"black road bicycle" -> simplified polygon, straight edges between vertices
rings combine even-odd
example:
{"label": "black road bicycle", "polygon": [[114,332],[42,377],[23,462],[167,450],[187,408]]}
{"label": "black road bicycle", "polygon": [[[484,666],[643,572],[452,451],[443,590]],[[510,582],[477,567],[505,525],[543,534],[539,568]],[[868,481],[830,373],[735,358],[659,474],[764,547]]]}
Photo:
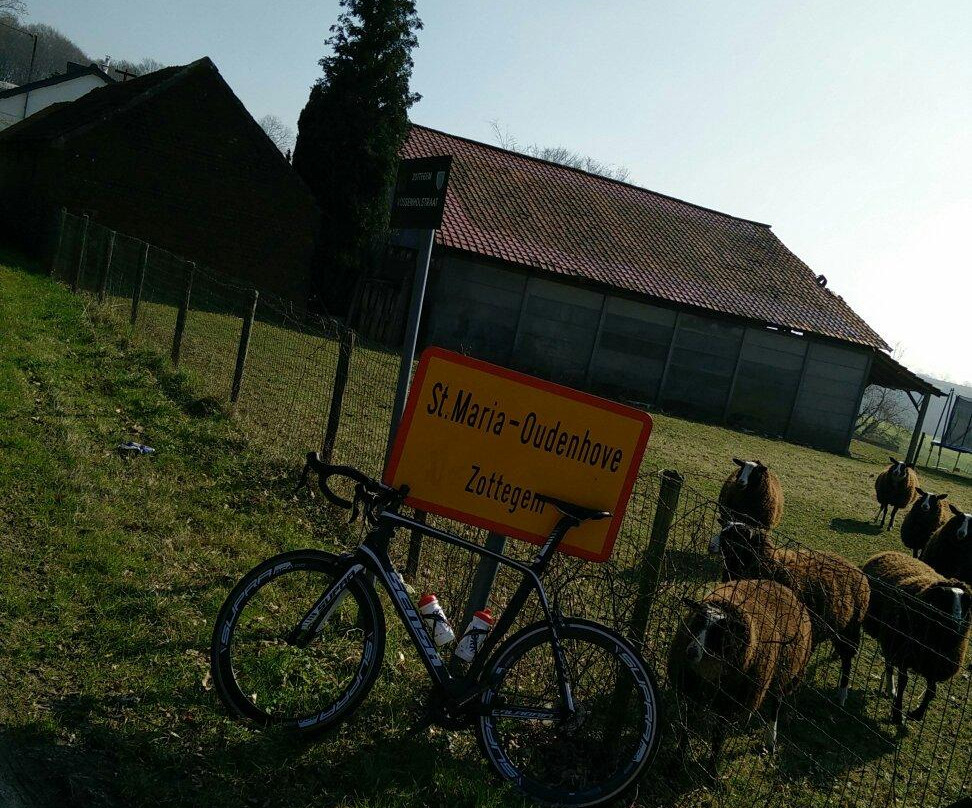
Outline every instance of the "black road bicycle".
{"label": "black road bicycle", "polygon": [[[373,580],[385,589],[431,678],[430,720],[449,728],[474,727],[480,748],[498,774],[532,799],[555,805],[590,806],[608,803],[630,788],[653,758],[661,732],[661,711],[654,678],[638,651],[617,633],[593,621],[562,616],[551,606],[540,579],[568,531],[586,521],[611,515],[543,496],[539,499],[562,514],[532,564],[526,564],[399,514],[408,489],[392,489],[353,468],[324,464],[316,453],[309,453],[301,478],[304,486],[310,471],[318,473],[321,491],[330,502],[352,510],[352,520],[362,508],[369,531],[355,551],[341,555],[311,549],[282,553],[253,568],[232,590],[217,616],[211,651],[212,677],[221,699],[234,714],[262,725],[279,725],[304,734],[335,726],[358,707],[377,679],[385,645],[385,617]],[[492,559],[519,572],[523,580],[465,672],[442,658],[387,552],[398,528],[405,528]],[[542,607],[543,619],[506,636],[533,592]],[[355,484],[352,502],[337,495],[330,483],[333,476]]]}

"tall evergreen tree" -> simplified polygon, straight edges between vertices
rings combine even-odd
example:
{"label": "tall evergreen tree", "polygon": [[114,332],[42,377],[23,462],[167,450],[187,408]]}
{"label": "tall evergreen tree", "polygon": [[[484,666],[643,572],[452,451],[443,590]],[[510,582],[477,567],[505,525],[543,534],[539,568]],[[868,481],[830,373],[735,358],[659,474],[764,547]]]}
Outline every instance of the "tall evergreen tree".
{"label": "tall evergreen tree", "polygon": [[313,85],[308,102],[300,115],[293,164],[315,195],[322,212],[322,228],[313,286],[328,310],[339,314],[347,308],[358,276],[366,262],[370,247],[387,231],[388,192],[396,173],[398,152],[408,133],[408,109],[421,97],[408,88],[413,65],[411,51],[417,44],[416,32],[422,28],[413,0],[341,0],[342,11],[326,42],[333,52],[319,61],[324,75]]}

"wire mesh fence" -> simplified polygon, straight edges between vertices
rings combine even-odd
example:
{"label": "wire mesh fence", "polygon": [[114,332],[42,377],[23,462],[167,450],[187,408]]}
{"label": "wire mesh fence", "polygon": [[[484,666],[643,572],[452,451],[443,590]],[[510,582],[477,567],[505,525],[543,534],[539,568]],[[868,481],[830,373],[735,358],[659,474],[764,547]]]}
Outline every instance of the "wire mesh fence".
{"label": "wire mesh fence", "polygon": [[[890,721],[893,701],[886,693],[884,653],[876,638],[866,633],[849,669],[849,696],[840,695],[841,663],[817,600],[809,603],[810,646],[806,646],[801,619],[766,593],[774,588],[727,583],[725,553],[711,553],[710,540],[720,527],[720,505],[671,474],[643,467],[633,491],[611,560],[596,566],[562,555],[552,564],[545,583],[560,611],[607,623],[639,644],[662,686],[668,729],[655,765],[639,789],[641,805],[794,806],[941,806],[967,793],[972,770],[972,732],[966,723],[971,680],[963,657],[956,673],[943,679],[924,716],[897,727]],[[351,464],[377,477],[383,466],[400,357],[396,352],[351,333],[341,322],[302,310],[290,302],[239,283],[163,250],[65,213],[51,274],[89,295],[132,343],[170,357],[212,404],[232,411],[250,440],[284,463],[295,466],[308,448],[322,448],[333,461]],[[520,581],[518,572],[441,543],[404,536],[393,547],[393,559],[416,591],[433,591],[461,629],[474,608],[488,606],[500,613]],[[534,547],[429,515],[427,521],[526,562],[536,553]],[[824,578],[830,559],[775,530],[772,551]],[[790,659],[789,681],[764,683],[769,657]],[[912,628],[930,605],[904,593],[902,610]],[[929,633],[912,632],[911,641],[927,658],[944,655]],[[906,706],[920,703],[921,675],[900,683]],[[781,704],[774,755],[764,751],[777,698]],[[957,623],[942,609],[932,615],[946,633],[968,623],[967,610]],[[745,576],[780,580],[779,566],[766,563]],[[749,645],[727,628],[749,619]],[[534,602],[519,617],[521,625],[540,617]],[[709,647],[699,638],[709,619],[706,642],[720,636],[727,645]],[[693,642],[702,654],[698,663],[685,657]],[[726,738],[713,767],[713,739]],[[736,656],[717,653],[736,642]],[[799,589],[790,577],[781,582]]]}

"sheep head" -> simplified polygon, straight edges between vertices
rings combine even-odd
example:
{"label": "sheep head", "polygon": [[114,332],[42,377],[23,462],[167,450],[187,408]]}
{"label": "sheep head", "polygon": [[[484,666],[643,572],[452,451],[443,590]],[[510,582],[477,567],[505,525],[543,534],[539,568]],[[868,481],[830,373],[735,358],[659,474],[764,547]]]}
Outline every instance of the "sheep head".
{"label": "sheep head", "polygon": [[908,470],[914,468],[914,463],[906,463],[890,456],[891,465],[888,467],[892,477],[897,480],[904,479],[908,474]]}
{"label": "sheep head", "polygon": [[694,601],[684,597],[683,602],[689,609],[689,614],[683,619],[689,640],[683,651],[685,660],[699,677],[717,685],[727,667],[737,669],[743,660],[747,660],[752,656],[753,630],[745,616],[726,609],[716,603]]}
{"label": "sheep head", "polygon": [[949,626],[960,634],[964,634],[969,629],[970,611],[972,607],[972,592],[967,585],[955,578],[937,582],[927,587],[921,594],[921,599],[929,606],[947,617]]}
{"label": "sheep head", "polygon": [[919,487],[916,490],[919,496],[913,507],[920,510],[925,513],[930,512],[933,508],[938,511],[942,510],[944,500],[948,497],[947,493],[938,495],[925,491]]}
{"label": "sheep head", "polygon": [[964,513],[953,505],[949,505],[953,516],[946,526],[947,529],[954,529],[955,535],[958,539],[966,539],[972,532],[972,514],[968,513]]}
{"label": "sheep head", "polygon": [[759,461],[745,461],[737,458],[733,458],[733,462],[740,468],[736,473],[736,482],[742,488],[746,488],[750,485],[758,485],[761,479],[766,476],[767,467]]}
{"label": "sheep head", "polygon": [[746,577],[747,572],[753,574],[759,569],[764,554],[769,547],[769,538],[766,531],[740,521],[730,521],[723,526],[710,539],[708,550],[711,555],[721,554],[727,572],[730,578]]}

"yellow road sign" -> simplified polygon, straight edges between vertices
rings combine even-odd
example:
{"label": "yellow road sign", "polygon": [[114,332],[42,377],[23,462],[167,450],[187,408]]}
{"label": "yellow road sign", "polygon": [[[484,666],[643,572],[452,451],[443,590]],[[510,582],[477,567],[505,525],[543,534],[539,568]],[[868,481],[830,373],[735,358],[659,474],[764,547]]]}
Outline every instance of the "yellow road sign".
{"label": "yellow road sign", "polygon": [[613,513],[612,519],[587,523],[572,531],[561,547],[562,552],[600,562],[610,556],[653,423],[647,413],[530,376],[437,348],[428,348],[422,354],[384,478],[389,485],[409,485],[408,505],[538,544],[544,541],[559,517],[555,509],[536,500],[538,493]]}

